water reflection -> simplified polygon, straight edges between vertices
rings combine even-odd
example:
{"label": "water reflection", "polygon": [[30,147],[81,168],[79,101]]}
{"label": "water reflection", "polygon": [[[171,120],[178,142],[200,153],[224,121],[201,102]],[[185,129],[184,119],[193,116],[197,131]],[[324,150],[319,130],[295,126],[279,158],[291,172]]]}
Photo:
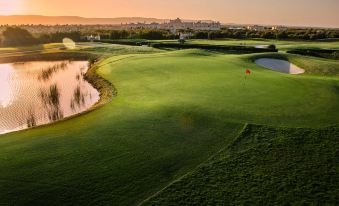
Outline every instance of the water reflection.
{"label": "water reflection", "polygon": [[36,126],[36,121],[34,113],[32,108],[28,110],[27,121],[27,126],[28,128]]}
{"label": "water reflection", "polygon": [[10,105],[11,101],[11,94],[10,79],[13,75],[14,76],[13,72],[10,67],[5,65],[0,70],[0,107],[2,107],[4,108]]}
{"label": "water reflection", "polygon": [[60,70],[63,70],[68,67],[66,66],[69,65],[65,62],[61,62],[63,63],[57,63],[46,68],[43,68],[41,72],[41,73],[38,78],[39,80],[43,80],[45,81],[49,80],[52,75]]}
{"label": "water reflection", "polygon": [[85,96],[86,96],[81,90],[80,86],[77,86],[74,91],[73,93],[73,97],[71,101],[71,108],[75,110],[75,109],[80,107],[84,105],[85,103]]}
{"label": "water reflection", "polygon": [[40,97],[43,104],[49,120],[54,121],[58,120],[63,118],[63,113],[61,109],[60,108],[60,92],[58,88],[57,84],[51,84],[48,90],[41,89],[40,92]]}
{"label": "water reflection", "polygon": [[32,62],[5,64],[0,64],[0,84],[1,88],[0,97],[0,134],[12,131],[26,128],[48,123],[54,121],[76,114],[85,110],[99,100],[99,93],[84,79],[84,75],[88,68],[87,66],[88,62],[84,61],[37,61]]}

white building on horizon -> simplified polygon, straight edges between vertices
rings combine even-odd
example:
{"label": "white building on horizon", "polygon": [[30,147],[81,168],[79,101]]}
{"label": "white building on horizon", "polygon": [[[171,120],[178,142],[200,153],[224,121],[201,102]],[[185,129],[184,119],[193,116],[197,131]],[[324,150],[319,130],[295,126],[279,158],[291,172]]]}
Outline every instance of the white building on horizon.
{"label": "white building on horizon", "polygon": [[192,22],[185,22],[183,21],[179,18],[172,20],[161,24],[157,23],[152,23],[148,24],[144,23],[134,23],[122,25],[123,30],[124,29],[164,29],[169,30],[173,33],[176,34],[178,30],[206,30],[204,31],[220,30],[221,26],[220,22],[204,22],[200,21]]}
{"label": "white building on horizon", "polygon": [[91,35],[86,36],[86,39],[89,41],[96,41],[94,40],[100,41],[101,39],[100,35],[98,34],[95,36],[91,34]]}

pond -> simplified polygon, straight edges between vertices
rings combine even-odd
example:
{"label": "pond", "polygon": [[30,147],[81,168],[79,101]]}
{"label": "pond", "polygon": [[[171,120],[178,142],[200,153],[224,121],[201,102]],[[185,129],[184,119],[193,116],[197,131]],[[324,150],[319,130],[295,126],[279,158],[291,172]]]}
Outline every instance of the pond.
{"label": "pond", "polygon": [[89,83],[83,78],[88,69],[88,61],[33,61],[31,62],[0,64],[0,134],[24,129],[53,122],[82,112],[94,105],[99,99],[99,92]]}

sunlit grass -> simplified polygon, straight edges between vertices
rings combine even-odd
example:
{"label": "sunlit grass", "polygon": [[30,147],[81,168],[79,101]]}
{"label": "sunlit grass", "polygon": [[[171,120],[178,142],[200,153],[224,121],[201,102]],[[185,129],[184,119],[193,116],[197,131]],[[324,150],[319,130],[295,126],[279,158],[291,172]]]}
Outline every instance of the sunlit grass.
{"label": "sunlit grass", "polygon": [[[60,205],[71,202],[76,205],[110,205],[114,203],[122,205],[136,205],[185,175],[194,171],[197,166],[219,151],[228,147],[237,140],[239,134],[247,123],[270,125],[274,128],[293,127],[289,130],[281,129],[277,140],[272,140],[270,135],[264,143],[265,149],[276,146],[283,149],[282,157],[295,157],[289,148],[298,153],[302,147],[288,147],[289,134],[296,134],[297,143],[311,142],[310,152],[323,151],[323,139],[316,145],[311,139],[304,139],[312,131],[314,135],[325,134],[320,128],[338,123],[338,78],[331,73],[331,78],[322,77],[328,67],[335,67],[336,63],[332,61],[326,62],[297,55],[293,56],[293,61],[300,62],[311,61],[304,69],[311,71],[315,66],[318,70],[311,75],[292,76],[268,70],[255,65],[252,60],[258,54],[244,55],[227,55],[199,50],[186,50],[157,53],[138,54],[128,49],[116,52],[114,48],[94,48],[88,52],[114,56],[99,62],[98,74],[114,85],[117,96],[113,96],[113,101],[98,109],[76,118],[48,126],[1,136],[0,141],[0,204],[10,202],[24,205],[28,203],[49,205],[53,204]],[[277,150],[271,150],[266,156],[261,149],[260,133],[253,133],[253,145],[254,153],[244,150],[249,157],[240,159],[256,165],[259,169],[266,164],[260,160],[260,154],[271,161]],[[49,88],[46,96],[47,102],[56,102],[54,97],[58,96],[54,88]],[[300,185],[304,185],[322,172],[310,174]],[[81,103],[81,91],[75,90],[74,95]],[[251,69],[252,73],[250,77],[244,79],[246,69]],[[301,168],[313,162],[297,161]],[[260,178],[259,186],[267,183],[267,178]],[[294,162],[289,160],[281,165],[294,166]],[[286,167],[287,173],[294,173],[294,168]],[[221,192],[228,188],[213,188]],[[107,94],[108,98],[112,97],[112,89]],[[242,175],[244,170],[231,174]],[[280,184],[278,177],[273,187]],[[299,131],[300,127],[313,128]],[[315,152],[312,157],[317,158],[319,153]],[[216,176],[218,181],[226,176]],[[99,89],[105,87],[105,84],[99,84]],[[245,177],[240,180],[254,180]],[[199,179],[191,182],[199,184]],[[256,173],[245,174],[251,177]],[[233,187],[238,190],[243,187]],[[223,182],[216,184],[223,186]]]}

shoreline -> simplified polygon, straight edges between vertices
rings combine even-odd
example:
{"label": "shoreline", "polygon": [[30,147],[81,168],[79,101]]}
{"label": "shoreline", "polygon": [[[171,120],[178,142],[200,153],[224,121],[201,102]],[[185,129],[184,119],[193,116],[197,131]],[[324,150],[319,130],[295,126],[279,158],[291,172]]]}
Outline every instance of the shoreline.
{"label": "shoreline", "polygon": [[91,112],[103,106],[112,101],[113,97],[117,95],[115,87],[108,81],[97,74],[98,64],[105,59],[100,56],[88,53],[74,52],[58,52],[56,53],[47,53],[36,55],[13,56],[7,57],[0,57],[0,63],[4,63],[23,62],[27,61],[58,60],[84,60],[89,62],[89,67],[87,71],[84,76],[84,79],[96,89],[99,93],[99,100],[91,106],[85,110],[79,113],[63,118],[59,120],[36,126],[23,129],[15,130],[0,134],[0,138],[5,135],[13,134],[13,133],[31,130],[44,127],[49,126],[53,124],[72,119]]}

